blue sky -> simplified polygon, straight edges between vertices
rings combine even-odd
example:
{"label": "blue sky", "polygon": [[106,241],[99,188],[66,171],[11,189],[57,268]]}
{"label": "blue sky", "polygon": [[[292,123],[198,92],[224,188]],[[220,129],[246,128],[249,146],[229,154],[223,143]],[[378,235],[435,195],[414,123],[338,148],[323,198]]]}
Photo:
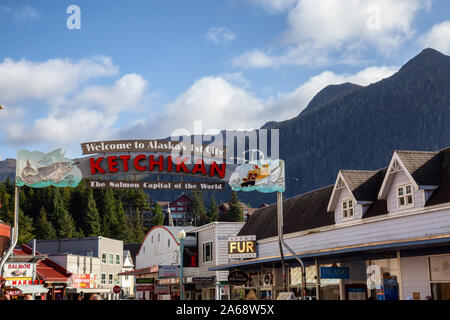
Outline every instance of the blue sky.
{"label": "blue sky", "polygon": [[[350,81],[364,86],[392,75],[399,67],[426,47],[432,47],[450,55],[450,2],[443,0],[324,0],[320,1],[304,0],[128,1],[79,0],[75,1],[43,1],[1,0],[0,5],[0,103],[6,107],[0,111],[0,157],[15,157],[16,150],[22,148],[47,151],[62,146],[71,156],[78,156],[80,142],[108,139],[164,137],[179,127],[192,130],[194,120],[201,120],[205,129],[247,129],[257,127],[270,120],[283,120],[297,115],[317,92],[327,85]],[[75,4],[80,8],[81,29],[68,30],[66,22],[71,14],[66,13],[67,6]]]}

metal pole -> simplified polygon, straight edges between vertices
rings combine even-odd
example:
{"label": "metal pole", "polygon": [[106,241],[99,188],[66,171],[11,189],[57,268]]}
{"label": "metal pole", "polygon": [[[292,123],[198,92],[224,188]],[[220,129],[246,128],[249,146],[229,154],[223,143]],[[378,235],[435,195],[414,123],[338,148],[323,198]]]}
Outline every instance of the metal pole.
{"label": "metal pole", "polygon": [[183,258],[184,244],[184,240],[182,237],[180,240],[180,300],[184,300],[184,294],[183,277]]}
{"label": "metal pole", "polygon": [[278,236],[280,253],[282,264],[282,270],[283,286],[285,291],[287,291],[286,279],[285,264],[283,249],[282,245],[283,223],[282,194],[281,192],[277,192],[277,206],[278,226]]}
{"label": "metal pole", "polygon": [[11,238],[10,243],[11,243],[9,248],[5,255],[3,257],[0,264],[0,274],[4,275],[3,274],[3,267],[6,262],[8,259],[17,243],[18,239],[18,234],[19,224],[18,226],[19,218],[19,189],[16,185],[15,188],[15,193],[14,214],[14,226],[11,231]]}
{"label": "metal pole", "polygon": [[[283,267],[283,276],[284,284],[286,280],[285,275],[284,257],[283,254],[282,245],[295,257],[300,264],[302,269],[302,296],[304,300],[306,296],[306,271],[305,266],[301,258],[299,258],[295,252],[284,242],[283,235],[283,218],[282,197],[282,193],[277,191],[277,202],[278,224],[278,236],[280,249],[280,253],[282,261]],[[286,284],[285,287],[286,289]]]}

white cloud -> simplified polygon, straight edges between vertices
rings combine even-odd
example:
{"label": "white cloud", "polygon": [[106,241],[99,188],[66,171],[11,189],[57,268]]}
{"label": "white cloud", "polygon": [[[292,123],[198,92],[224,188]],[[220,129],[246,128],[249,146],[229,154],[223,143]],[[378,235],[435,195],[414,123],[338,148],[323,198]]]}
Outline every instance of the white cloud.
{"label": "white cloud", "polygon": [[75,104],[83,105],[84,107],[99,106],[109,113],[117,113],[123,111],[129,111],[134,108],[138,107],[140,102],[144,95],[147,87],[147,81],[140,75],[134,73],[132,74],[128,74],[116,81],[114,85],[110,86],[90,86],[81,91],[75,100]]}
{"label": "white cloud", "polygon": [[133,118],[133,114],[141,114],[139,107],[142,107],[144,99],[153,97],[147,91],[148,82],[140,75],[133,73],[124,75],[111,85],[95,85],[91,83],[93,79],[118,74],[118,69],[107,56],[77,61],[54,59],[43,62],[34,62],[26,60],[14,61],[7,58],[0,66],[0,94],[2,101],[6,106],[0,113],[0,132],[3,144],[26,146],[44,144],[54,147],[63,146],[72,150],[79,150],[79,141],[113,137],[117,131],[115,126],[122,112],[126,112],[128,118]]}
{"label": "white cloud", "polygon": [[207,40],[211,41],[215,44],[225,44],[235,39],[235,35],[228,29],[224,27],[213,27],[208,30],[208,31],[205,36]]}
{"label": "white cloud", "polygon": [[28,6],[22,6],[24,7],[20,7],[15,10],[14,11],[13,17],[14,21],[18,23],[22,23],[29,20],[35,20],[39,19],[40,15],[40,14],[35,8]]}
{"label": "white cloud", "polygon": [[290,8],[296,4],[298,0],[249,0],[250,2],[259,7],[270,13],[280,13],[285,11]]}
{"label": "white cloud", "polygon": [[69,59],[51,59],[44,62],[37,62],[29,61],[24,59],[17,61],[7,58],[0,64],[0,94],[3,103],[13,103],[21,100],[33,98],[36,99],[53,99],[59,96],[63,96],[73,91],[83,83],[92,78],[117,74],[118,70],[109,57],[97,57],[90,59],[84,59],[77,62],[70,61]]}
{"label": "white cloud", "polygon": [[431,0],[379,0],[372,3],[365,0],[320,0],[299,0],[295,6],[289,10],[287,15],[288,29],[280,36],[287,48],[271,48],[250,50],[237,57],[232,61],[234,66],[250,68],[276,67],[287,65],[298,65],[323,66],[340,63],[355,64],[361,62],[363,54],[374,49],[380,54],[389,55],[397,49],[407,40],[411,39],[416,34],[412,23],[419,10],[430,8]]}
{"label": "white cloud", "polygon": [[176,128],[182,128],[193,132],[194,121],[202,120],[204,129],[214,128],[219,129],[250,129],[260,127],[266,122],[272,120],[278,121],[287,119],[295,116],[303,110],[316,93],[328,85],[349,82],[359,84],[364,86],[390,76],[397,71],[397,67],[383,67],[369,67],[355,74],[338,74],[328,71],[323,72],[307,81],[291,92],[281,93],[266,100],[259,99],[251,92],[236,83],[232,83],[223,76],[211,77],[205,77],[197,81],[174,101],[168,104],[157,117],[140,123],[133,128],[121,131],[120,135],[129,137],[144,136],[150,134],[154,137],[169,136]]}
{"label": "white cloud", "polygon": [[430,47],[439,51],[445,54],[450,55],[450,20],[447,20],[435,25],[424,35],[419,39],[420,43],[425,47]]}

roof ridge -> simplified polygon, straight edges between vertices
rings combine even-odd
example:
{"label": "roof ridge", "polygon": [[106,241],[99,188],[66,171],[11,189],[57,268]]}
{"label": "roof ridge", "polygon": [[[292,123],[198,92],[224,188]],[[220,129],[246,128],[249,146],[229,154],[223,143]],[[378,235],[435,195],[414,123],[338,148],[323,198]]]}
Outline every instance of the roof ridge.
{"label": "roof ridge", "polygon": [[436,154],[440,152],[438,151],[432,151],[416,150],[394,150],[394,152],[412,153],[419,153]]}

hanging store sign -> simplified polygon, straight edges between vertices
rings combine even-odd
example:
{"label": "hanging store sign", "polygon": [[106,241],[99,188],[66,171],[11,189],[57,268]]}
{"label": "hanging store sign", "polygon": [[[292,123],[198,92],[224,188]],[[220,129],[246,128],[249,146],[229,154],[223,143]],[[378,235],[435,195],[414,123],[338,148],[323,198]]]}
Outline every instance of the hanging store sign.
{"label": "hanging store sign", "polygon": [[136,280],[136,284],[153,284],[155,280],[154,278],[136,278],[138,279],[134,279]]}
{"label": "hanging store sign", "polygon": [[278,159],[276,160],[257,160],[237,166],[233,173],[231,174],[229,184],[233,191],[258,191],[263,193],[280,192],[285,192],[285,174],[284,161]]}
{"label": "hanging store sign", "polygon": [[157,294],[166,294],[170,293],[170,285],[168,284],[156,284],[154,288],[154,293]]}
{"label": "hanging store sign", "polygon": [[320,278],[323,279],[349,279],[349,268],[347,267],[320,267]]}
{"label": "hanging store sign", "polygon": [[62,187],[76,187],[82,178],[81,172],[76,165],[73,160],[65,157],[61,149],[57,149],[49,153],[45,153],[38,151],[31,152],[26,150],[19,150],[17,154],[16,171],[16,186],[27,186],[35,188],[40,188],[49,186]]}
{"label": "hanging store sign", "polygon": [[215,283],[216,281],[216,277],[214,276],[212,277],[193,277],[192,279],[192,283]]}
{"label": "hanging store sign", "polygon": [[245,285],[248,281],[249,279],[248,274],[242,271],[237,270],[229,273],[228,278],[228,280],[229,284],[234,285]]}
{"label": "hanging store sign", "polygon": [[170,278],[178,278],[179,276],[179,266],[159,266],[158,273],[158,275],[159,279]]}
{"label": "hanging store sign", "polygon": [[249,235],[247,236],[237,236],[228,238],[228,256],[230,259],[241,258],[257,258],[256,243],[256,235]]}
{"label": "hanging store sign", "polygon": [[4,271],[3,276],[4,274],[5,279],[27,278],[31,279],[33,277],[33,273],[35,265],[34,263],[8,263],[4,265]]}

